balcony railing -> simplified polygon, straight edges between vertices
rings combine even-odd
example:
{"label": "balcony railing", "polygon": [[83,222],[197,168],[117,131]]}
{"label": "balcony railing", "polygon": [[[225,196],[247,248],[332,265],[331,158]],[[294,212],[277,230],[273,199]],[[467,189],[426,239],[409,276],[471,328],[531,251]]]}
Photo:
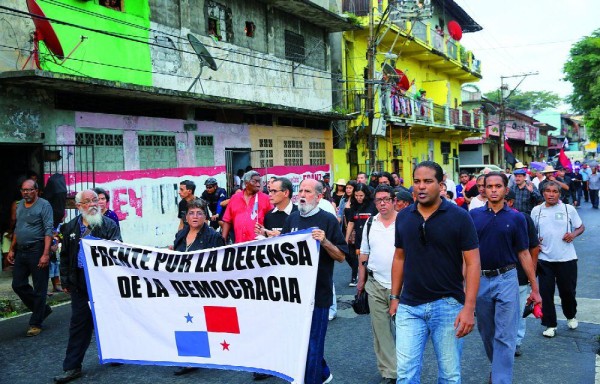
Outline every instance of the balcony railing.
{"label": "balcony railing", "polygon": [[345,12],[354,14],[357,16],[367,16],[371,9],[372,0],[343,0],[342,10]]}
{"label": "balcony railing", "polygon": [[483,114],[480,110],[472,111],[468,111],[461,108],[451,108],[447,105],[434,104],[432,100],[424,99],[417,99],[412,95],[400,93],[393,93],[389,90],[382,90],[382,112],[388,120],[395,120],[402,119],[406,122],[419,123],[451,129],[457,126],[479,129],[483,130],[484,126]]}

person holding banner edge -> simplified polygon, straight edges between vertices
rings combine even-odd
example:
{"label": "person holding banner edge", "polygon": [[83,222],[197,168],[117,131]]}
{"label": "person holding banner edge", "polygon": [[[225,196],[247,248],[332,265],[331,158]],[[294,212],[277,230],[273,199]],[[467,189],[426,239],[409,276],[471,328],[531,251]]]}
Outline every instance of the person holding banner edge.
{"label": "person holding banner edge", "polygon": [[320,242],[319,262],[315,295],[315,304],[313,312],[305,374],[305,384],[318,384],[331,382],[333,377],[324,358],[324,348],[325,338],[328,322],[328,312],[332,302],[333,271],[334,261],[343,262],[348,254],[348,248],[336,217],[321,210],[318,205],[323,193],[323,186],[319,181],[312,179],[306,179],[301,182],[298,194],[298,211],[292,212],[286,220],[281,232],[288,233],[303,229],[317,227],[312,232],[312,237]]}
{"label": "person holding banner edge", "polygon": [[63,366],[64,373],[54,378],[55,383],[66,383],[82,376],[81,368],[85,353],[90,344],[94,325],[91,310],[88,303],[89,299],[83,266],[83,260],[79,257],[80,239],[90,235],[101,239],[122,241],[119,228],[113,220],[102,215],[98,206],[98,195],[92,190],[86,190],[78,193],[75,198],[76,205],[80,214],[68,223],[60,227],[63,238],[60,269],[63,291],[71,295],[71,307],[72,311],[69,332],[69,339]]}

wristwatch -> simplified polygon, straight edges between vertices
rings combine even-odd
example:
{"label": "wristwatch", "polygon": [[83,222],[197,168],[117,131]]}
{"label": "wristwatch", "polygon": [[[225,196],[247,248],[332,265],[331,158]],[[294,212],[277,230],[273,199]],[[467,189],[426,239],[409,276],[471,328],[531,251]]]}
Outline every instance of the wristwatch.
{"label": "wristwatch", "polygon": [[397,295],[390,294],[389,296],[389,300],[398,300],[401,298],[399,297],[401,296]]}

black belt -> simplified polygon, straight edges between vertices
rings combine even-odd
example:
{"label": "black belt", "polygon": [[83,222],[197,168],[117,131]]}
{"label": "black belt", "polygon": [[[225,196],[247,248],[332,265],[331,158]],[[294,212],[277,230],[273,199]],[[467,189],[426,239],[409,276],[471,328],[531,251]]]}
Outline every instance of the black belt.
{"label": "black belt", "polygon": [[33,250],[36,249],[43,248],[43,241],[39,243],[32,243],[20,245],[18,244],[15,246],[16,250],[21,251]]}
{"label": "black belt", "polygon": [[368,276],[373,277],[373,271],[368,269],[367,270]]}
{"label": "black belt", "polygon": [[511,270],[516,268],[516,264],[511,264],[504,267],[498,269],[488,270],[482,270],[481,272],[481,276],[490,277],[494,277],[505,273]]}

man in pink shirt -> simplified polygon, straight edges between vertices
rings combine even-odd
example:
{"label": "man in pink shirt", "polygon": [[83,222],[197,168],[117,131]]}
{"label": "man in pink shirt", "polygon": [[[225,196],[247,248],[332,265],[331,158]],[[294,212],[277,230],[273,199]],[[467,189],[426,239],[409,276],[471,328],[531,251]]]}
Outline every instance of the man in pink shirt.
{"label": "man in pink shirt", "polygon": [[256,235],[254,230],[256,223],[263,224],[265,214],[273,209],[267,194],[260,192],[261,186],[261,177],[259,173],[255,171],[249,171],[242,176],[245,187],[242,193],[235,194],[231,197],[223,218],[222,236],[227,241],[232,225],[235,238],[235,242],[239,243],[254,240]]}

